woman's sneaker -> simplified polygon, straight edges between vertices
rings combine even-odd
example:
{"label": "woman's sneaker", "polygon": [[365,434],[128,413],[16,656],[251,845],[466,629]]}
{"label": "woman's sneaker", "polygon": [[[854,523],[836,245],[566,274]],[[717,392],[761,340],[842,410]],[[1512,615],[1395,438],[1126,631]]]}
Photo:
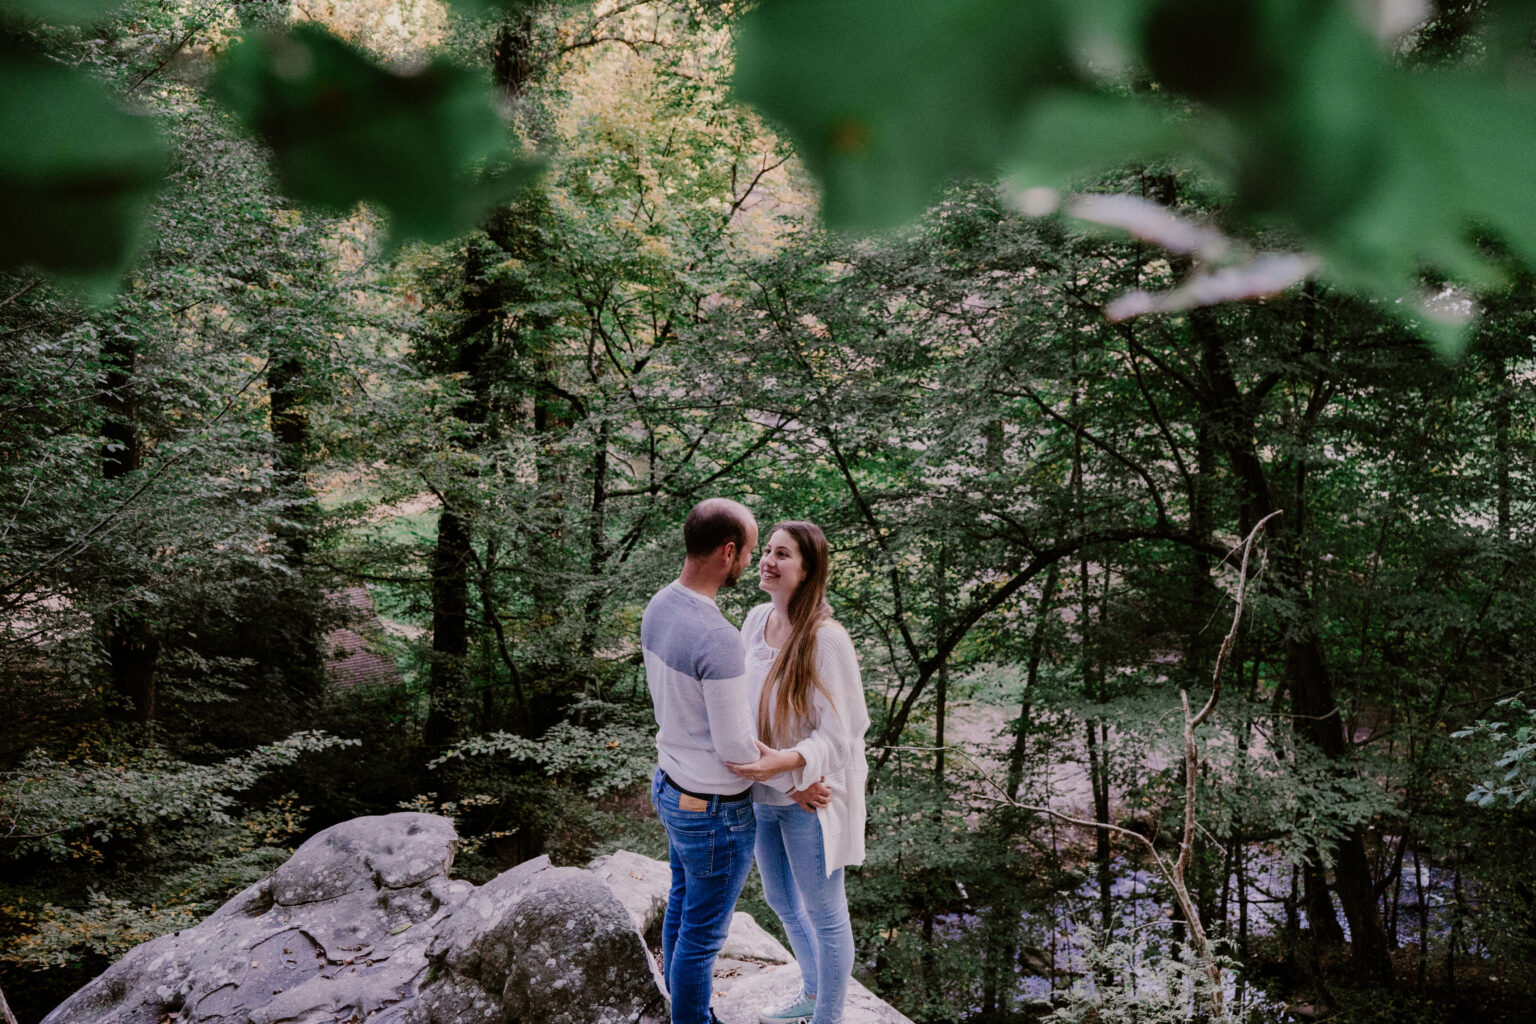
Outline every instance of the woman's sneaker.
{"label": "woman's sneaker", "polygon": [[778,1005],[760,1010],[758,1017],[760,1024],[796,1024],[810,1019],[814,1014],[816,1005],[815,1000],[802,991],[790,1000]]}

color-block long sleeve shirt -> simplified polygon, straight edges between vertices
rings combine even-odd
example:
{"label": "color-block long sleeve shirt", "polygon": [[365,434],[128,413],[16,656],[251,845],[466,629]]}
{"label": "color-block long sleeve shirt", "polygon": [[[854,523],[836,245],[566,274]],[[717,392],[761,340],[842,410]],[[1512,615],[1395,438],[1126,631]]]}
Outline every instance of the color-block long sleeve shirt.
{"label": "color-block long sleeve shirt", "polygon": [[711,599],[674,581],[654,596],[643,613],[641,633],[644,662],[658,728],[657,741],[659,766],[684,790],[733,796],[748,788],[749,782],[729,770],[724,762],[750,763],[759,757],[754,741],[755,709],[748,704],[745,657],[740,635]]}

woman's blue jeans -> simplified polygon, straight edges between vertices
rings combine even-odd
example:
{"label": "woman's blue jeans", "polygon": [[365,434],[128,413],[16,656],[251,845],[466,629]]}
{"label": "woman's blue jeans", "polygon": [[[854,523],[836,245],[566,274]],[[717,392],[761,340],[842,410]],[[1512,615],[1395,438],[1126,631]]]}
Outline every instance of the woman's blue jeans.
{"label": "woman's blue jeans", "polygon": [[715,959],[726,939],[735,906],[751,867],[755,829],[754,808],[750,798],[733,801],[710,799],[704,810],[683,810],[679,805],[680,791],[665,781],[659,767],[653,778],[651,797],[668,837],[671,883],[662,929],[663,974],[670,994],[672,1024],[709,1024],[714,1018],[710,1007]]}
{"label": "woman's blue jeans", "polygon": [[783,923],[800,970],[806,994],[817,996],[813,1024],[836,1024],[841,1020],[854,959],[854,944],[844,888],[844,872],[841,867],[828,876],[819,816],[796,805],[783,806],[757,803],[756,857],[767,901]]}

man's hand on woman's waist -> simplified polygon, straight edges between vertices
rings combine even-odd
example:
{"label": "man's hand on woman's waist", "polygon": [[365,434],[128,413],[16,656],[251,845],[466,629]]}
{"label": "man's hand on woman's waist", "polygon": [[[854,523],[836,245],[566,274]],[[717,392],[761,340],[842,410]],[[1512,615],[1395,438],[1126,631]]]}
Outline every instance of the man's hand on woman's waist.
{"label": "man's hand on woman's waist", "polygon": [[805,757],[797,750],[782,751],[770,747],[759,740],[754,740],[760,755],[756,761],[745,763],[726,762],[728,768],[737,774],[754,781],[764,782],[779,774],[805,766]]}

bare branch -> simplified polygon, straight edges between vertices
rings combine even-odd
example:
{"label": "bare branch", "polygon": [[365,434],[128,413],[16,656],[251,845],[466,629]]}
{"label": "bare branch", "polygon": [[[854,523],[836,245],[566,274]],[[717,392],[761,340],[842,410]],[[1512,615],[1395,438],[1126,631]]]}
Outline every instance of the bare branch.
{"label": "bare branch", "polygon": [[[763,154],[763,163],[752,179],[741,193],[733,198],[725,218],[727,223],[739,212],[765,175],[782,166],[788,161],[788,157],[783,157],[772,163],[768,164],[768,154]],[[733,167],[733,185],[735,172]]]}
{"label": "bare branch", "polygon": [[1248,577],[1248,566],[1253,546],[1260,531],[1264,529],[1270,520],[1282,514],[1282,510],[1276,510],[1263,518],[1255,525],[1241,546],[1243,557],[1239,571],[1232,624],[1219,649],[1213,673],[1212,692],[1206,704],[1190,724],[1191,730],[1205,721],[1214,708],[1219,696],[1223,670],[1235,642],[1244,607]]}
{"label": "bare branch", "polygon": [[1148,494],[1157,511],[1160,522],[1168,522],[1169,514],[1160,491],[1147,469],[1081,425],[1074,422],[1054,409],[1027,384],[1020,383],[1018,387],[1041,411],[1113,459],[1119,462],[1140,478],[1147,487]]}
{"label": "bare branch", "polygon": [[1131,291],[1115,299],[1104,308],[1104,315],[1112,321],[1120,321],[1152,313],[1183,311],[1233,301],[1264,297],[1278,293],[1306,279],[1318,269],[1320,262],[1314,255],[1294,253],[1269,253],[1259,255],[1243,266],[1224,268],[1207,273],[1196,273],[1172,290],[1156,293],[1141,290]]}
{"label": "bare branch", "polygon": [[18,300],[39,286],[42,282],[43,278],[37,278],[24,285],[16,291],[2,300],[0,300],[0,309]]}
{"label": "bare branch", "polygon": [[1126,194],[1085,194],[1073,198],[1067,203],[1065,212],[1078,219],[1123,230],[1134,237],[1151,242],[1175,254],[1195,255],[1208,260],[1222,259],[1234,248],[1234,241],[1218,230],[1178,215],[1158,202],[1138,196]]}

